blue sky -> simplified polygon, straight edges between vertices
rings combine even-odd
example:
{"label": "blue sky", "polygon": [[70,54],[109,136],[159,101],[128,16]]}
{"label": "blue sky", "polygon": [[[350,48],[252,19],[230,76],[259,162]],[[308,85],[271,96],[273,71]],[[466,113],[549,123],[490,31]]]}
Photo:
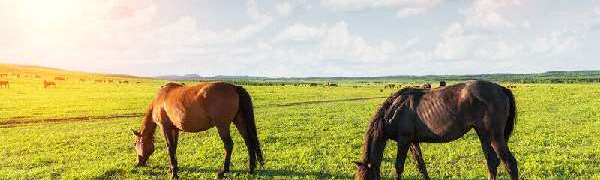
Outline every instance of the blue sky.
{"label": "blue sky", "polygon": [[220,1],[198,0],[185,1],[149,0],[60,0],[48,1],[26,0],[17,1],[0,0],[0,52],[0,63],[31,64],[94,72],[119,73],[147,76],[175,74],[226,75],[243,75],[281,77],[330,76],[361,76],[501,73],[524,73],[554,70],[581,70],[600,69],[600,0],[583,1],[496,0],[454,1],[428,0],[254,0]]}

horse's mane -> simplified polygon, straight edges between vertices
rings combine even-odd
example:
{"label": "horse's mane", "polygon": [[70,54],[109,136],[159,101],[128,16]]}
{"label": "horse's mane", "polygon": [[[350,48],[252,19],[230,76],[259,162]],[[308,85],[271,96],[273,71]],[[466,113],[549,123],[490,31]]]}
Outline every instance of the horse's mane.
{"label": "horse's mane", "polygon": [[389,109],[394,108],[394,103],[396,99],[402,96],[406,97],[410,95],[420,95],[424,94],[427,90],[420,88],[407,87],[399,90],[388,97],[382,104],[378,110],[374,115],[371,120],[367,131],[364,138],[364,143],[362,147],[362,159],[361,157],[363,163],[370,163],[369,155],[371,154],[371,144],[375,141],[384,138],[384,129],[385,120],[389,115]]}

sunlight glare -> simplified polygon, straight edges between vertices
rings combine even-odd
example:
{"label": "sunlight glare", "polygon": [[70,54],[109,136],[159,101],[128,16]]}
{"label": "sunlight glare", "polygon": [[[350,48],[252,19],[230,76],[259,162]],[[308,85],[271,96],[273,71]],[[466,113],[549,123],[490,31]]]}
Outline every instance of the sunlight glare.
{"label": "sunlight glare", "polygon": [[76,20],[81,14],[81,3],[85,1],[75,0],[20,0],[20,10],[21,16],[25,22],[35,27],[40,28],[58,28],[63,27]]}

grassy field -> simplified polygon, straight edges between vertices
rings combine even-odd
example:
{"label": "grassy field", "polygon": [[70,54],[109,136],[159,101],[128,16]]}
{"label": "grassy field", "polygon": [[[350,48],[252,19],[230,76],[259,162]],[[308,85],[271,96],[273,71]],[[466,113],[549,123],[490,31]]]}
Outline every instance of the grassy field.
{"label": "grassy field", "polygon": [[[92,75],[62,73],[75,78],[57,82],[57,88],[44,89],[41,82],[47,77],[52,77],[61,72],[39,72],[49,74],[39,78],[10,76],[11,88],[0,90],[0,179],[60,178],[101,179],[123,178],[144,179],[168,178],[168,161],[165,142],[161,134],[157,135],[157,149],[149,162],[149,167],[135,168],[136,158],[130,129],[139,127],[142,113],[163,81],[157,80],[140,80],[140,84],[95,83],[91,81],[81,82],[79,76],[96,79],[105,77]],[[362,138],[371,116],[379,105],[392,91],[378,86],[354,87],[343,85],[339,87],[246,86],[252,95],[256,109],[257,125],[267,164],[251,176],[246,173],[247,156],[244,143],[237,133],[233,134],[235,143],[232,161],[232,173],[227,176],[233,179],[259,178],[263,179],[347,179],[352,177],[355,168],[352,161],[358,160]],[[600,114],[599,108],[600,85],[591,84],[552,85],[548,84],[525,84],[515,89],[519,114],[515,131],[509,144],[518,161],[521,177],[528,179],[600,179]],[[478,140],[472,131],[459,140],[445,144],[422,144],[425,161],[431,176],[436,179],[484,179],[487,171]],[[204,179],[216,177],[216,170],[222,166],[223,146],[214,128],[206,132],[181,134],[178,149],[180,177],[186,179]],[[395,158],[395,143],[390,142],[386,151],[382,174],[387,178],[393,177],[393,162]],[[404,178],[420,179],[411,158],[407,163]],[[499,169],[502,180],[509,178],[501,165]]]}

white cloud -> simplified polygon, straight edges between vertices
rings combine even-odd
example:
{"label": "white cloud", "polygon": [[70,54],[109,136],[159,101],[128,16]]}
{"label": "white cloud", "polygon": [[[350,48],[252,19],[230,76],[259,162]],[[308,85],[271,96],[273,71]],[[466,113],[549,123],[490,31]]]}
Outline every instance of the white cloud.
{"label": "white cloud", "polygon": [[526,45],[513,39],[506,38],[506,37],[499,34],[487,34],[482,32],[476,31],[467,32],[466,27],[459,23],[454,23],[445,30],[441,35],[441,40],[437,45],[433,52],[438,58],[452,60],[458,60],[462,61],[469,60],[476,60],[480,61],[493,60],[504,60],[513,58],[518,55],[522,55],[527,52],[523,51]]}
{"label": "white cloud", "polygon": [[445,59],[463,59],[467,56],[467,52],[471,45],[471,40],[468,39],[473,39],[473,37],[465,37],[463,28],[462,24],[455,23],[450,26],[441,35],[441,42],[437,46],[434,51],[435,55]]}
{"label": "white cloud", "polygon": [[320,56],[324,59],[343,59],[374,62],[377,61],[381,61],[389,58],[390,53],[394,51],[395,45],[388,41],[383,41],[379,43],[369,43],[362,37],[351,34],[348,29],[348,25],[344,22],[338,22],[333,26],[326,30],[323,38],[320,43],[319,48]]}
{"label": "white cloud", "polygon": [[293,41],[298,42],[306,42],[313,43],[319,53],[318,59],[331,59],[351,61],[381,61],[387,59],[396,48],[393,42],[386,41],[382,41],[378,43],[369,42],[362,37],[351,33],[348,28],[348,23],[341,21],[331,26],[323,25],[316,27],[312,27],[301,24],[296,24],[292,25],[275,37],[274,41],[277,42]]}
{"label": "white cloud", "polygon": [[504,15],[504,9],[511,9],[508,7],[520,5],[519,0],[476,0],[471,4],[473,5],[464,12],[465,19],[461,22],[456,22],[451,24],[440,36],[441,40],[433,51],[436,57],[443,59],[458,60],[477,60],[481,61],[492,60],[503,60],[515,58],[517,55],[527,53],[523,51],[527,45],[509,36],[517,36],[519,32],[531,28],[530,24],[526,19],[519,23],[513,22]]}
{"label": "white cloud", "polygon": [[282,32],[275,37],[275,41],[315,41],[322,37],[324,33],[326,27],[313,27],[307,26],[303,24],[298,23],[292,25],[288,27]]}
{"label": "white cloud", "polygon": [[257,0],[248,0],[247,3],[247,7],[248,15],[256,21],[270,21],[271,17],[260,10],[256,1]]}
{"label": "white cloud", "polygon": [[417,15],[422,13],[428,9],[422,8],[406,8],[404,9],[398,10],[396,14],[397,17],[402,18]]}
{"label": "white cloud", "polygon": [[573,31],[555,31],[550,33],[541,35],[534,40],[531,44],[531,52],[539,54],[545,56],[554,56],[559,55],[568,51],[576,50],[579,41],[581,40],[581,35]]}
{"label": "white cloud", "polygon": [[279,14],[283,16],[288,16],[292,13],[293,9],[293,8],[290,2],[281,2],[283,3],[279,3],[276,5],[276,9]]}
{"label": "white cloud", "polygon": [[443,1],[440,0],[322,0],[321,3],[323,6],[337,11],[359,11],[367,9],[375,9],[384,8],[391,9],[396,11],[396,16],[401,18],[416,15],[421,14],[435,7]]}
{"label": "white cloud", "polygon": [[512,6],[516,6],[521,4],[519,0],[476,0],[471,8],[467,10],[466,17],[467,17],[466,22],[467,24],[476,26],[480,26],[484,28],[488,28],[511,27],[515,25],[509,20],[506,17],[500,10],[508,9]]}

